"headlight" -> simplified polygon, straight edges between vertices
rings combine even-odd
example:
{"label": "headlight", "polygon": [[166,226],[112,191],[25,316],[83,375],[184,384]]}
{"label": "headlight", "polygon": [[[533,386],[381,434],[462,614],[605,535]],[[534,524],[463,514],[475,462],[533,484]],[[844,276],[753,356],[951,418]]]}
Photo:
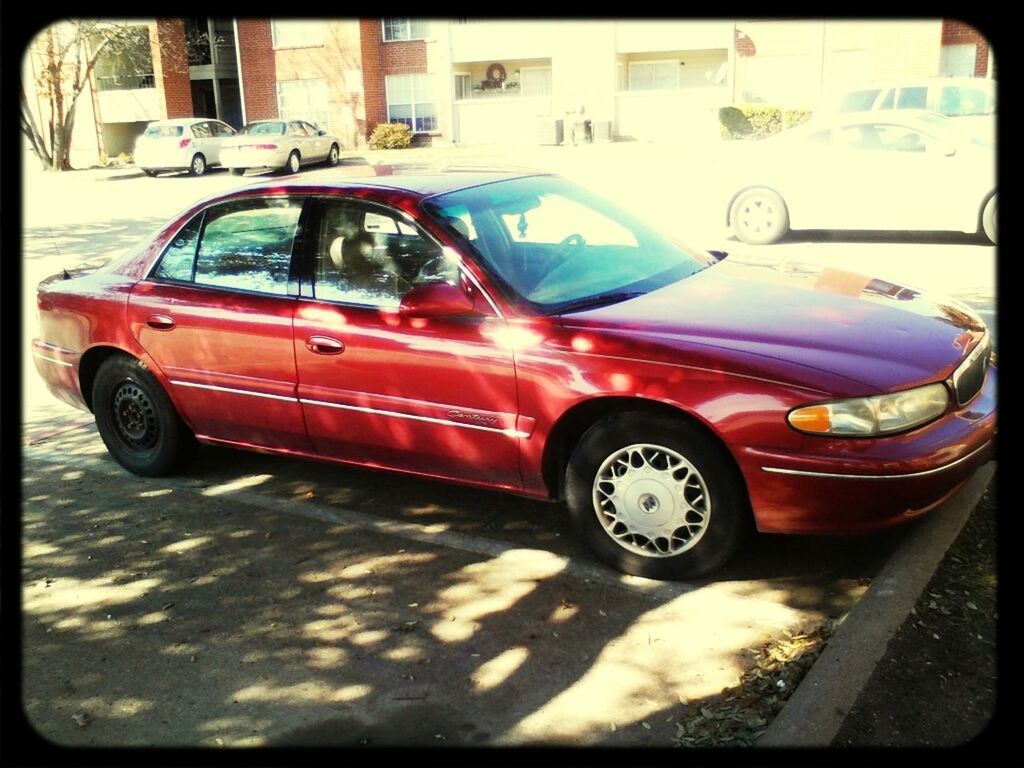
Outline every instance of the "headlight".
{"label": "headlight", "polygon": [[789,413],[788,420],[791,426],[802,432],[820,435],[851,436],[872,436],[904,431],[931,421],[939,416],[946,410],[949,400],[949,392],[943,383],[936,383],[913,389],[884,395],[822,403],[798,408]]}

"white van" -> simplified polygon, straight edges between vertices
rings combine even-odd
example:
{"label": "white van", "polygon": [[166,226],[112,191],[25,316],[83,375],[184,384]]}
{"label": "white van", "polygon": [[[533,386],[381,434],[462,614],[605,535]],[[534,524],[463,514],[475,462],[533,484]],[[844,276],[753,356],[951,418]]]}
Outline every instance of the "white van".
{"label": "white van", "polygon": [[996,89],[994,80],[985,78],[925,78],[899,81],[880,81],[833,90],[823,102],[821,112],[832,113],[865,112],[899,109],[912,109],[933,111],[956,119],[967,127],[993,130],[996,105]]}

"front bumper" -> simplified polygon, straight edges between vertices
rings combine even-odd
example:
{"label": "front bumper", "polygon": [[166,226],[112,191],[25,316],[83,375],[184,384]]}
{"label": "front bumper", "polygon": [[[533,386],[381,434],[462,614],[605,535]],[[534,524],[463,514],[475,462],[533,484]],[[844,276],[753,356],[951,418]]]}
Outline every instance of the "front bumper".
{"label": "front bumper", "polygon": [[800,451],[785,453],[750,447],[738,449],[736,457],[746,481],[758,530],[765,532],[819,534],[855,533],[879,529],[905,522],[933,509],[958,490],[980,466],[995,457],[997,368],[990,366],[981,392],[970,403],[919,429],[885,438],[840,439],[808,437]]}

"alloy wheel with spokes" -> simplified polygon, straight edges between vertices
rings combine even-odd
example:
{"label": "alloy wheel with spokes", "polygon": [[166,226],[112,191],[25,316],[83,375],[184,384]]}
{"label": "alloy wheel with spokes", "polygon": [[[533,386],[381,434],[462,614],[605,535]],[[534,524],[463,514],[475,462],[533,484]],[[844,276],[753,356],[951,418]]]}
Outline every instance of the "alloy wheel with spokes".
{"label": "alloy wheel with spokes", "polygon": [[656,579],[680,579],[703,575],[722,565],[738,547],[745,533],[753,528],[746,486],[733,458],[720,440],[705,428],[682,415],[638,411],[611,414],[590,427],[579,440],[566,466],[565,499],[575,527],[587,544],[603,561],[625,573]]}
{"label": "alloy wheel with spokes", "polygon": [[206,158],[201,154],[197,154],[192,159],[190,166],[190,171],[192,175],[199,176],[203,175],[206,170]]}
{"label": "alloy wheel with spokes", "polygon": [[301,163],[298,152],[294,151],[289,155],[287,162],[286,169],[291,174],[297,173],[300,169]]}
{"label": "alloy wheel with spokes", "polygon": [[609,455],[598,470],[593,485],[593,503],[598,520],[612,539],[627,550],[648,557],[666,557],[680,554],[696,544],[707,529],[711,514],[711,503],[705,482],[695,467],[681,454],[664,446],[642,443],[628,446]]}
{"label": "alloy wheel with spokes", "polygon": [[340,156],[340,152],[338,147],[336,144],[331,146],[328,156],[327,161],[329,166],[336,166],[339,162]]}

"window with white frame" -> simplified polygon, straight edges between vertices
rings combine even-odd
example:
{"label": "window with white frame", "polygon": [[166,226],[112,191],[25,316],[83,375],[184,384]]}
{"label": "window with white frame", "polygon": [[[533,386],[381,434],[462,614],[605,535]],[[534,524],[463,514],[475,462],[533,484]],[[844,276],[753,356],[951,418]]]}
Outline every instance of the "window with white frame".
{"label": "window with white frame", "polygon": [[383,28],[383,41],[420,40],[427,38],[428,24],[427,20],[404,18],[382,18]]}
{"label": "window with white frame", "polygon": [[389,123],[401,122],[409,125],[413,132],[430,132],[438,130],[437,109],[434,97],[431,76],[427,74],[411,74],[407,75],[388,75],[385,79]]}
{"label": "window with white frame", "polygon": [[283,119],[292,120],[298,119],[314,123],[318,128],[326,130],[328,118],[328,97],[325,79],[305,79],[303,80],[279,81],[277,85],[277,93],[279,117]]}
{"label": "window with white frame", "polygon": [[974,77],[977,48],[976,42],[960,44],[942,45],[940,52],[940,74],[943,76]]}
{"label": "window with white frame", "polygon": [[542,68],[523,68],[520,72],[520,94],[525,97],[536,97],[549,96],[551,93],[551,88],[552,72],[550,67],[544,67]]}
{"label": "window with white frame", "polygon": [[325,22],[321,20],[307,20],[303,19],[295,20],[273,19],[272,24],[273,48],[311,47],[322,46],[324,42],[325,32]]}
{"label": "window with white frame", "polygon": [[679,88],[679,76],[680,62],[676,60],[666,61],[634,62],[629,63],[629,90],[651,90],[674,89]]}

